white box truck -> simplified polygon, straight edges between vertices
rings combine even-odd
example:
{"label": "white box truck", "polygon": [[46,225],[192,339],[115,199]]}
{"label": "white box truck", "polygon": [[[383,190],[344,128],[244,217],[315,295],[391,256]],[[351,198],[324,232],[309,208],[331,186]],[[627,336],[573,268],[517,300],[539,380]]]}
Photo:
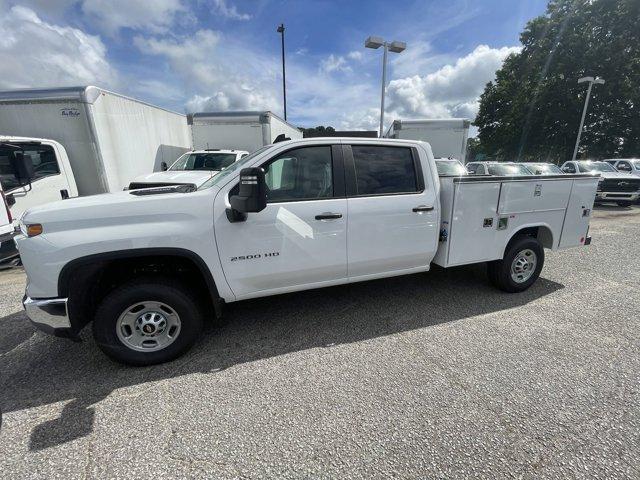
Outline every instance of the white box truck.
{"label": "white box truck", "polygon": [[[185,115],[173,112],[93,86],[67,88],[14,90],[0,92],[0,179],[15,220],[28,208],[68,197],[81,196],[122,190],[135,176],[161,169],[161,163],[170,164],[192,146]],[[13,163],[16,154],[28,156],[33,162],[35,176],[29,188],[17,185]]]}
{"label": "white box truck", "polygon": [[453,118],[451,119],[432,119],[410,120],[394,120],[384,137],[388,138],[414,140],[421,140],[430,143],[435,158],[453,158],[465,162],[469,128],[471,123],[469,119],[461,119]]}
{"label": "white box truck", "polygon": [[202,112],[190,114],[186,117],[191,129],[193,149],[197,150],[214,149],[227,149],[244,150],[252,152],[266,145],[271,144],[281,135],[292,140],[300,139],[304,136],[300,130],[269,111],[241,111],[239,112]]}

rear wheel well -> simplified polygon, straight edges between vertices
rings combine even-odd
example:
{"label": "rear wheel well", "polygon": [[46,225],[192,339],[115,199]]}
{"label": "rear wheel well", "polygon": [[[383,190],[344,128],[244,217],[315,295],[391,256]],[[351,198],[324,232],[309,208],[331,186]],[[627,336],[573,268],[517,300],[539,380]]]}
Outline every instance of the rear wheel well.
{"label": "rear wheel well", "polygon": [[195,297],[201,300],[204,309],[215,312],[217,318],[221,312],[221,301],[214,282],[200,257],[162,253],[137,253],[127,256],[123,253],[112,255],[96,255],[77,260],[65,266],[60,276],[58,288],[60,298],[68,298],[69,316],[75,331],[79,330],[93,319],[97,308],[106,295],[119,286],[136,278],[145,277],[155,277],[170,278],[174,281],[186,286],[193,292]]}
{"label": "rear wheel well", "polygon": [[513,242],[518,238],[522,236],[528,236],[537,239],[543,247],[549,249],[553,248],[553,235],[549,227],[542,225],[541,226],[527,227],[517,231],[511,238],[505,248],[504,252],[506,253]]}

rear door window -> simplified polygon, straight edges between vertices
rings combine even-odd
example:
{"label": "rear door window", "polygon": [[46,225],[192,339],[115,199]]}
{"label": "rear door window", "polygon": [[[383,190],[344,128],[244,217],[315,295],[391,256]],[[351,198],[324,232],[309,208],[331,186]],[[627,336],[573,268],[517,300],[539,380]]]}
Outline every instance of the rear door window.
{"label": "rear door window", "polygon": [[360,196],[411,193],[419,191],[416,168],[411,149],[407,147],[397,147],[362,145],[352,145],[356,182],[356,194]]}

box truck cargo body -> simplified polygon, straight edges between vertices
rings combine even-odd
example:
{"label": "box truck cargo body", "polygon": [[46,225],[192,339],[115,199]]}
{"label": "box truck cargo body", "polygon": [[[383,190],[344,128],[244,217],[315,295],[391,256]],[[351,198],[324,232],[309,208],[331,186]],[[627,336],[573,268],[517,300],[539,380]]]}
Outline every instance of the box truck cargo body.
{"label": "box truck cargo body", "polygon": [[301,139],[303,135],[300,130],[269,111],[248,111],[246,112],[204,112],[189,114],[187,119],[191,129],[193,148],[197,150],[204,149],[226,149],[245,150],[251,152],[265,145],[271,144],[281,134],[291,139]]}
{"label": "box truck cargo body", "polygon": [[471,122],[467,119],[424,119],[420,120],[394,120],[384,137],[389,138],[415,140],[421,140],[427,142],[431,145],[432,151],[435,158],[454,158],[464,162],[466,154],[469,127]]}
{"label": "box truck cargo body", "polygon": [[55,140],[66,150],[71,169],[66,175],[73,174],[79,195],[88,195],[122,190],[136,176],[158,170],[163,161],[169,164],[192,146],[185,115],[163,109],[93,86],[38,90],[34,89],[0,92],[0,136],[28,137]]}

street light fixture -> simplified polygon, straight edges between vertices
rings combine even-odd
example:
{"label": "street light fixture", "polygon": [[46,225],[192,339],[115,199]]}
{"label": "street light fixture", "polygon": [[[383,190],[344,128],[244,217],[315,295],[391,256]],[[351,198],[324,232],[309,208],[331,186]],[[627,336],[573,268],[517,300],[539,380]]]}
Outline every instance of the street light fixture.
{"label": "street light fixture", "polygon": [[277,29],[277,33],[281,34],[282,59],[282,73],[283,89],[284,111],[284,119],[286,122],[287,118],[286,95],[286,84],[285,61],[285,48],[284,35],[285,29],[284,24],[280,24]]}
{"label": "street light fixture", "polygon": [[375,36],[370,36],[365,41],[365,47],[373,49],[384,48],[383,58],[382,79],[381,105],[380,118],[379,136],[381,139],[383,135],[384,117],[385,90],[386,84],[386,75],[387,53],[389,51],[396,53],[400,53],[406,49],[406,43],[398,41],[386,42],[383,38]]}
{"label": "street light fixture", "polygon": [[604,84],[605,80],[601,78],[597,77],[587,76],[588,77],[583,77],[578,80],[579,84],[587,82],[589,83],[584,105],[577,138],[573,154],[572,160],[576,160],[578,150],[582,131],[587,110],[593,85],[596,84]]}

